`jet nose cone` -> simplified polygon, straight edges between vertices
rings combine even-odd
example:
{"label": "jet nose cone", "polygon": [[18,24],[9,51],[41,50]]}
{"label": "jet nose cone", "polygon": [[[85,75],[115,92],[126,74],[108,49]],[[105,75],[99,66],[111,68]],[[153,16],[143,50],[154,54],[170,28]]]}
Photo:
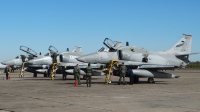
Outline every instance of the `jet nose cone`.
{"label": "jet nose cone", "polygon": [[4,65],[12,65],[16,64],[12,61],[5,61],[1,63]]}
{"label": "jet nose cone", "polygon": [[86,62],[86,61],[85,57],[79,57],[75,59],[79,60],[78,61],[82,62]]}
{"label": "jet nose cone", "polygon": [[1,64],[6,65],[5,62],[1,62]]}

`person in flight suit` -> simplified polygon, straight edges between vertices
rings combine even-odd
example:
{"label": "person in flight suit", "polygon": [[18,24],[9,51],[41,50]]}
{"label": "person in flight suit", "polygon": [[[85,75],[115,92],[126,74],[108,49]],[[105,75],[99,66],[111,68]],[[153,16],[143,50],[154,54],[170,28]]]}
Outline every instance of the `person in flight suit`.
{"label": "person in flight suit", "polygon": [[78,84],[81,85],[80,80],[80,69],[78,63],[75,68],[74,66],[74,70],[73,70],[75,81],[78,81]]}
{"label": "person in flight suit", "polygon": [[9,72],[9,67],[7,65],[4,71],[5,74],[6,72],[6,80],[8,80]]}
{"label": "person in flight suit", "polygon": [[87,88],[88,86],[91,87],[91,76],[93,71],[91,67],[90,68],[90,63],[89,63],[87,68],[86,69],[86,74],[87,80],[86,78],[87,82]]}
{"label": "person in flight suit", "polygon": [[121,84],[121,79],[123,76],[123,83],[125,86],[125,77],[127,69],[125,65],[124,66],[124,62],[122,62],[122,67],[121,65],[119,70],[120,74],[119,85]]}
{"label": "person in flight suit", "polygon": [[63,76],[63,80],[66,80],[66,72],[65,71],[67,67],[65,65],[62,69]]}

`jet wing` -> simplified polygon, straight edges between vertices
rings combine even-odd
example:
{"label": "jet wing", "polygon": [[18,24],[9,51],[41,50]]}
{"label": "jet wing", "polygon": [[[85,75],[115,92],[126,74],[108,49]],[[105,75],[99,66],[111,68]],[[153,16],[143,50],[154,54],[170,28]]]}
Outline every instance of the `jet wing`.
{"label": "jet wing", "polygon": [[141,62],[136,62],[130,61],[120,60],[119,63],[122,64],[120,63],[124,62],[124,65],[137,66],[138,66],[138,69],[142,69],[153,70],[172,70],[176,67],[174,66],[168,65],[164,65],[152,64]]}
{"label": "jet wing", "polygon": [[[81,69],[86,68],[88,67],[88,63],[62,63],[62,62],[58,65],[61,66],[74,67],[78,64],[79,64],[79,68]],[[91,68],[98,69],[98,68],[102,68],[106,65],[104,64],[91,64]]]}
{"label": "jet wing", "polygon": [[138,69],[150,69],[163,70],[172,70],[176,67],[175,66],[163,65],[142,65],[138,67],[140,68]]}

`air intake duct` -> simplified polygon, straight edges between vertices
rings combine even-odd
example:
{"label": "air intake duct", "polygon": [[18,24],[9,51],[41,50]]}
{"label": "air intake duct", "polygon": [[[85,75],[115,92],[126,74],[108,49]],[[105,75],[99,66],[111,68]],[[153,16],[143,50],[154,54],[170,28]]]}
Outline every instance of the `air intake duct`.
{"label": "air intake duct", "polygon": [[118,50],[118,59],[121,60],[123,59],[123,55],[122,50]]}
{"label": "air intake duct", "polygon": [[60,62],[63,62],[63,55],[62,54],[58,57],[60,58]]}

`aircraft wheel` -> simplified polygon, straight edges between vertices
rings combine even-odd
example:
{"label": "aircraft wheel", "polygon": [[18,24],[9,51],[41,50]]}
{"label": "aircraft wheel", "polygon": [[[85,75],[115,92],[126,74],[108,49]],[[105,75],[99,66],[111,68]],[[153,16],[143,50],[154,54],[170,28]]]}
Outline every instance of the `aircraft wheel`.
{"label": "aircraft wheel", "polygon": [[37,73],[35,73],[34,72],[33,77],[37,77]]}
{"label": "aircraft wheel", "polygon": [[47,77],[47,73],[44,73],[44,77]]}
{"label": "aircraft wheel", "polygon": [[83,79],[86,80],[87,79],[86,75],[83,75]]}
{"label": "aircraft wheel", "polygon": [[151,83],[155,83],[154,80],[154,78],[148,78],[148,82]]}

